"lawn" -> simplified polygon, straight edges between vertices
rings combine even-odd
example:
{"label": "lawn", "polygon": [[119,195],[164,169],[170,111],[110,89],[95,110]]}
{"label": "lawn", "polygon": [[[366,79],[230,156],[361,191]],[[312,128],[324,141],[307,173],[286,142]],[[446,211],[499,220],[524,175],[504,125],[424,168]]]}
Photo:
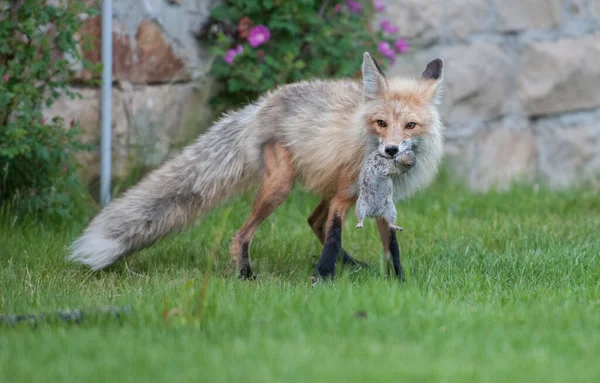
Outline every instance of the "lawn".
{"label": "lawn", "polygon": [[249,197],[241,197],[211,213],[187,231],[172,236],[98,274],[65,261],[66,247],[85,225],[83,220],[60,226],[12,219],[6,212],[0,223],[0,314],[40,313],[71,309],[93,309],[105,306],[128,307],[130,311],[118,317],[91,314],[79,324],[52,320],[33,325],[0,326],[0,382],[72,382],[137,381],[264,382],[487,381],[600,381],[600,213],[599,193],[586,189],[555,192],[533,187],[516,187],[505,193],[473,194],[441,177],[432,188],[399,206],[399,224],[407,230],[398,236],[408,281],[405,285],[381,275],[380,245],[374,221],[365,221],[366,228],[359,232],[352,211],[344,227],[344,248],[373,267],[359,270],[339,265],[336,282],[311,285],[309,279],[321,249],[305,220],[319,200],[299,190],[261,227],[251,247],[254,269],[259,275],[256,281],[238,281],[234,275],[228,252],[231,237],[250,211]]}

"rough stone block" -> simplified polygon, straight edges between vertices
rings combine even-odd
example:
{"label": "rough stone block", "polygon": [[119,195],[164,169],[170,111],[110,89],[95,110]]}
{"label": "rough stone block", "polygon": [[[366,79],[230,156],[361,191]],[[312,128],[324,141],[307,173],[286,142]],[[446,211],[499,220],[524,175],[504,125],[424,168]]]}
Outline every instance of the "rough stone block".
{"label": "rough stone block", "polygon": [[600,0],[593,0],[591,4],[592,4],[592,12],[595,18],[600,19]]}
{"label": "rough stone block", "polygon": [[527,29],[542,29],[554,27],[561,23],[561,12],[562,2],[558,0],[493,0],[497,9],[497,29],[504,32],[508,32],[521,31]]}
{"label": "rough stone block", "polygon": [[[189,77],[183,58],[178,56],[166,41],[160,28],[154,21],[143,20],[139,25],[135,34],[132,38],[119,23],[113,22],[113,81],[129,81],[136,84],[147,83],[157,83],[183,80]],[[80,32],[82,36],[91,38],[93,48],[84,53],[84,57],[92,63],[101,63],[101,16],[97,16],[86,21]],[[88,70],[82,69],[80,76],[84,79],[98,78],[99,74],[95,76]]]}
{"label": "rough stone block", "polygon": [[478,120],[490,120],[503,115],[506,111],[511,91],[511,74],[514,70],[514,65],[500,47],[490,44],[479,43],[467,46],[459,46],[442,49],[440,56],[445,62],[444,87],[445,91],[442,112],[444,120],[451,124],[460,124],[472,122]]}
{"label": "rough stone block", "polygon": [[469,182],[472,189],[484,191],[493,188],[504,189],[513,181],[531,180],[535,175],[537,166],[537,158],[535,140],[532,130],[514,130],[505,128],[495,123],[490,124],[489,128],[477,134],[473,142],[473,153],[470,164],[471,170]]}
{"label": "rough stone block", "polygon": [[456,0],[448,2],[447,8],[447,21],[449,32],[453,35],[460,37],[466,37],[474,33],[485,31],[488,23],[488,2],[479,0]]}
{"label": "rough stone block", "polygon": [[597,59],[600,55],[600,35],[596,34],[576,39],[566,39],[553,42],[545,42],[533,43],[525,48],[522,55],[518,79],[518,94],[525,111],[530,115],[538,116],[592,108],[600,106],[600,68]]}
{"label": "rough stone block", "polygon": [[555,119],[538,122],[535,127],[536,137],[539,154],[539,168],[542,179],[552,187],[562,188],[574,185],[584,180],[589,181],[600,181],[600,116],[596,115],[593,119],[571,123],[566,123],[560,119]]}
{"label": "rough stone block", "polygon": [[441,5],[441,1],[402,0],[386,1],[386,9],[384,17],[399,28],[399,35],[413,44],[422,45],[428,45],[438,40],[440,36],[440,29],[442,20]]}
{"label": "rough stone block", "polygon": [[[189,84],[134,87],[124,84],[123,90],[114,88],[112,94],[112,139],[113,175],[117,178],[124,178],[134,165],[149,167],[157,166],[165,160],[171,151],[181,145],[183,141],[189,141],[195,134],[188,130],[195,130],[195,126],[189,127],[191,113],[197,114],[197,107],[193,101],[193,85]],[[100,144],[101,130],[101,91],[97,89],[79,89],[82,99],[71,100],[66,97],[61,97],[43,113],[48,118],[61,115],[65,120],[67,129],[72,119],[79,119],[83,133],[83,141],[95,146]],[[90,153],[82,153],[77,157],[84,170],[84,176],[87,181],[92,181],[99,176],[99,151],[97,149]],[[185,135],[185,140],[181,140],[181,135]]]}

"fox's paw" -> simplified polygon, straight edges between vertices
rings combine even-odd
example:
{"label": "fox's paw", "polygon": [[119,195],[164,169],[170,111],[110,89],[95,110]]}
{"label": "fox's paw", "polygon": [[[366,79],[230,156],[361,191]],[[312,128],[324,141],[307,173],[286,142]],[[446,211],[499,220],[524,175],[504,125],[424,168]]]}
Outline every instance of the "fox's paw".
{"label": "fox's paw", "polygon": [[238,271],[238,276],[240,279],[247,280],[252,280],[256,279],[256,275],[253,273],[252,268],[249,262],[240,262],[239,268]]}
{"label": "fox's paw", "polygon": [[319,278],[315,275],[314,274],[311,278],[311,284],[313,287],[317,285],[319,281]]}
{"label": "fox's paw", "polygon": [[325,281],[333,281],[335,278],[335,264],[329,266],[325,265],[317,265],[315,270],[311,279],[313,285],[314,285],[322,280]]}

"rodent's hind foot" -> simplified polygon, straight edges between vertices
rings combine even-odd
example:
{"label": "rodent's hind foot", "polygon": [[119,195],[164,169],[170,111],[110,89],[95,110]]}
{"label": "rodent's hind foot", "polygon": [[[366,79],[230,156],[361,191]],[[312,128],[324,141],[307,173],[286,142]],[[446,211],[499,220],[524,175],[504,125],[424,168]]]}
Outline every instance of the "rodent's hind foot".
{"label": "rodent's hind foot", "polygon": [[356,225],[356,229],[359,229],[364,228],[364,225],[362,221],[361,221]]}
{"label": "rodent's hind foot", "polygon": [[390,223],[389,227],[394,230],[399,231],[403,231],[405,230],[401,227],[396,225],[391,225]]}

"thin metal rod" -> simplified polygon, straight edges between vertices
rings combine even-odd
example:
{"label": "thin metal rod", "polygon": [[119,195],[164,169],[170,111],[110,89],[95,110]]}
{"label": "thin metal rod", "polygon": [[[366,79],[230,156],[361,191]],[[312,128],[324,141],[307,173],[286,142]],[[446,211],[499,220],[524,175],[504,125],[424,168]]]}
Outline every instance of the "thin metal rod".
{"label": "thin metal rod", "polygon": [[110,202],[111,192],[111,122],[112,110],[111,112],[112,100],[111,94],[112,88],[112,0],[104,0],[102,10],[102,61],[103,65],[102,82],[102,103],[101,122],[102,126],[101,137],[100,201],[102,206],[106,206]]}

